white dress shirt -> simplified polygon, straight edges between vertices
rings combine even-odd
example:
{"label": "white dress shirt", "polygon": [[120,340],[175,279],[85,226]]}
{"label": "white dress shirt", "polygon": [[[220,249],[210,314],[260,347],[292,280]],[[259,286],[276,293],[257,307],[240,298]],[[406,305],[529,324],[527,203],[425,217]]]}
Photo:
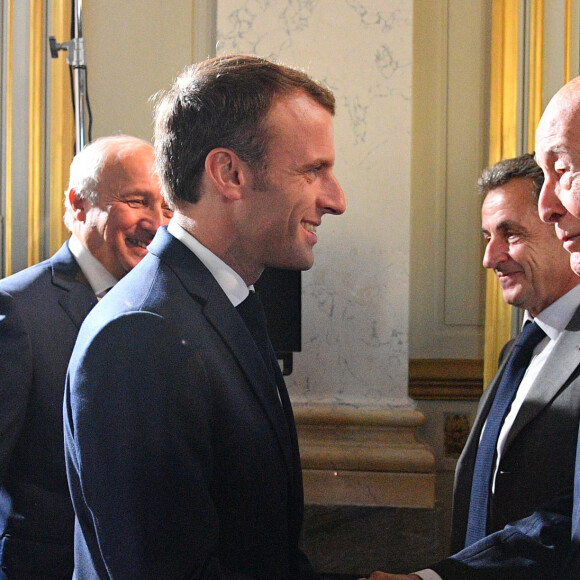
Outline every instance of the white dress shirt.
{"label": "white dress shirt", "polygon": [[234,307],[239,305],[248,296],[252,286],[248,287],[240,276],[229,266],[204,246],[200,242],[173,219],[171,219],[167,228],[168,232],[181,242],[197,256],[210,272],[216,280]]}
{"label": "white dress shirt", "polygon": [[69,249],[76,260],[83,274],[89,283],[93,291],[98,298],[102,297],[118,280],[104,267],[98,259],[93,256],[90,252],[73,233],[68,242]]}
{"label": "white dress shirt", "polygon": [[[497,471],[509,431],[513,425],[517,415],[531,387],[552,351],[558,339],[570,321],[580,303],[580,284],[550,305],[537,315],[534,319],[525,311],[523,325],[528,320],[534,320],[547,335],[534,349],[532,358],[519,386],[513,401],[502,425],[497,444],[497,455],[492,483],[492,494],[495,490],[495,482]],[[425,580],[442,580],[440,576],[432,570],[428,569],[413,573]]]}

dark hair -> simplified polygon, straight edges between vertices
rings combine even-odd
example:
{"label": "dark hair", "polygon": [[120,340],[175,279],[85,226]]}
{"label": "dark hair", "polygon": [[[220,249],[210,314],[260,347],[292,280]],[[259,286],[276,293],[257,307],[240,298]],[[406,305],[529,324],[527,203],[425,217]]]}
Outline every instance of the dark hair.
{"label": "dark hair", "polygon": [[544,180],[544,175],[542,170],[535,161],[534,154],[527,153],[514,158],[503,160],[484,170],[478,181],[478,185],[480,194],[485,197],[490,191],[502,186],[513,179],[518,178],[528,178],[532,180],[533,185],[532,194],[537,203]]}
{"label": "dark hair", "polygon": [[331,91],[313,80],[302,71],[274,63],[259,57],[244,55],[233,55],[213,58],[186,68],[179,76],[168,91],[160,96],[155,108],[155,127],[154,132],[157,166],[166,199],[172,206],[180,202],[196,203],[199,198],[199,183],[204,170],[205,159],[210,151],[218,147],[230,148],[260,176],[267,168],[267,155],[269,140],[269,129],[266,122],[267,114],[276,100],[302,91],[334,116],[335,100]]}

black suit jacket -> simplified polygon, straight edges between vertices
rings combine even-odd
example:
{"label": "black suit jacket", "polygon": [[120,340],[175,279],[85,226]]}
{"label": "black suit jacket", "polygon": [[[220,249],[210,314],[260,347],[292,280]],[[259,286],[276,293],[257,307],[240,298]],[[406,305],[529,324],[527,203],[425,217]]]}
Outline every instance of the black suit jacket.
{"label": "black suit jacket", "polygon": [[65,243],[52,258],[0,281],[0,482],[12,501],[12,513],[0,525],[0,529],[6,527],[2,538],[0,562],[10,577],[35,573],[40,577],[71,577],[73,566],[73,545],[74,513],[69,497],[64,460],[62,425],[62,403],[67,366],[81,322],[97,301],[91,289],[79,280],[80,269]]}
{"label": "black suit jacket", "polygon": [[303,509],[301,470],[293,415],[280,372],[276,376],[282,404],[269,371],[244,323],[208,270],[184,245],[160,228],[143,261],[102,300],[83,325],[70,363],[65,400],[65,443],[70,486],[77,517],[75,544],[75,576],[80,579],[103,578],[311,578],[314,574],[298,547]]}
{"label": "black suit jacket", "polygon": [[[496,481],[496,489],[491,502],[488,526],[489,539],[463,551],[468,516],[470,492],[477,447],[483,426],[507,361],[507,356],[481,400],[474,425],[456,469],[452,527],[452,553],[459,552],[453,558],[432,566],[443,578],[499,578],[505,573],[507,578],[521,578],[533,578],[536,569],[541,579],[556,569],[570,543],[570,515],[572,492],[575,479],[575,461],[580,413],[580,308],[578,308],[535,381],[519,412],[506,441]],[[555,511],[548,506],[561,497],[569,498]],[[502,557],[489,546],[497,546],[506,551]],[[532,555],[534,547],[539,547],[542,557]],[[538,558],[544,562],[538,565]]]}

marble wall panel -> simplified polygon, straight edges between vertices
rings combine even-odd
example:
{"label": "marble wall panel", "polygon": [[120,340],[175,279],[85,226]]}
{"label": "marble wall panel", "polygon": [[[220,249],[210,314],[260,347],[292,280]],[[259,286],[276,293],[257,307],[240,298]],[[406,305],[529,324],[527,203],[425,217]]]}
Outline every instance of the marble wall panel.
{"label": "marble wall panel", "polygon": [[337,100],[336,129],[336,172],[347,197],[347,212],[342,217],[326,216],[320,229],[314,268],[303,274],[303,351],[294,356],[294,371],[287,381],[294,403],[380,408],[409,408],[413,403],[407,398],[408,353],[410,179],[413,0],[217,0],[217,54],[237,52],[252,53],[305,69],[309,74],[333,88]]}

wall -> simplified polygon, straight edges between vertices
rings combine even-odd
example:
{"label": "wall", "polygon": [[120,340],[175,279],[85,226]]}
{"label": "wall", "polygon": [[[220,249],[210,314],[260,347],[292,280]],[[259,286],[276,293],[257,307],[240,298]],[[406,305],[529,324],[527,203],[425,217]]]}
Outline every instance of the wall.
{"label": "wall", "polygon": [[93,113],[93,138],[109,134],[126,133],[147,139],[152,138],[152,107],[149,99],[160,90],[168,87],[178,72],[192,60],[192,24],[193,4],[192,0],[96,0],[84,0],[83,5],[83,34],[85,39],[86,61],[88,73],[88,90]]}
{"label": "wall", "polygon": [[330,11],[328,2],[270,2],[218,0],[218,52],[251,52],[303,68],[333,89],[337,98],[336,131],[336,174],[344,189],[348,205],[346,214],[339,218],[324,218],[315,252],[316,261],[312,270],[303,274],[303,352],[295,357],[295,370],[288,381],[293,400],[300,403],[381,407],[408,407],[407,392],[410,193],[412,36],[412,3],[406,0],[359,1],[335,0]]}
{"label": "wall", "polygon": [[[426,358],[478,358],[481,354],[481,283],[479,209],[474,183],[486,157],[489,20],[491,0],[479,0],[467,3],[458,0],[304,1],[148,0],[84,0],[84,24],[90,93],[94,116],[94,136],[121,131],[151,138],[151,109],[148,98],[158,90],[168,86],[173,76],[192,60],[192,53],[204,56],[212,51],[215,32],[208,32],[218,14],[219,52],[235,50],[254,51],[302,66],[335,89],[338,102],[336,121],[337,173],[347,194],[348,209],[344,217],[324,219],[314,269],[304,274],[303,352],[296,355],[289,385],[294,403],[366,408],[412,409],[413,404],[407,397],[407,356]],[[439,423],[438,415],[454,412],[454,402],[431,404],[425,424]],[[429,442],[441,449],[443,432],[428,430]],[[209,37],[204,48],[194,48],[204,34]]]}

